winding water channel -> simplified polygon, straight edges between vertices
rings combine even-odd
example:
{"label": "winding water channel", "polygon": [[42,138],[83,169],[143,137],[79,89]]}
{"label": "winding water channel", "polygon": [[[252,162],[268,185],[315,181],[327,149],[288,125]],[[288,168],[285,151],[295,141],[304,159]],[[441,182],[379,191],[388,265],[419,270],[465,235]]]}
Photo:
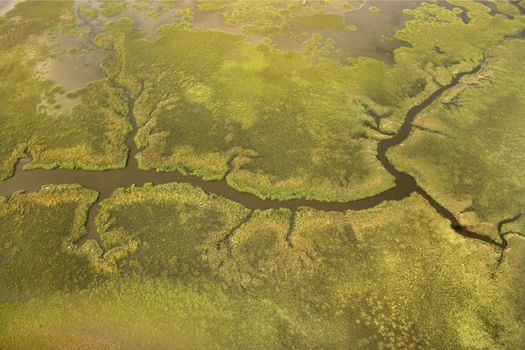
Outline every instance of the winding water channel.
{"label": "winding water channel", "polygon": [[[76,169],[59,169],[47,170],[41,169],[23,170],[24,166],[31,161],[31,156],[18,160],[13,177],[0,182],[0,195],[8,196],[17,191],[22,190],[30,192],[38,191],[42,186],[53,184],[79,184],[87,188],[98,191],[99,196],[96,202],[90,208],[87,221],[87,235],[80,243],[86,239],[95,239],[104,248],[95,226],[95,219],[98,213],[100,201],[110,197],[116,189],[133,185],[176,183],[188,183],[203,190],[208,194],[223,197],[241,204],[252,211],[257,209],[264,210],[268,209],[287,208],[292,210],[292,219],[299,207],[308,207],[323,211],[333,211],[360,210],[372,208],[384,202],[401,200],[416,192],[422,197],[443,217],[450,221],[452,229],[462,236],[482,241],[503,250],[507,247],[507,242],[501,228],[503,224],[517,220],[519,216],[501,221],[498,225],[500,242],[492,238],[469,230],[461,226],[453,213],[437,201],[418,185],[414,177],[397,169],[387,157],[388,150],[400,144],[407,139],[413,129],[413,122],[418,115],[445,92],[459,84],[462,78],[480,72],[483,62],[470,70],[458,74],[446,85],[441,86],[420,103],[412,107],[407,113],[398,133],[378,142],[377,159],[382,165],[395,179],[395,186],[385,191],[369,197],[345,202],[330,202],[302,199],[284,200],[262,199],[253,194],[236,190],[227,183],[226,179],[232,167],[228,161],[230,169],[221,181],[206,181],[195,175],[184,175],[178,172],[160,172],[153,170],[143,170],[139,168],[136,156],[139,151],[133,140],[138,130],[134,113],[135,98],[123,87],[111,82],[117,88],[123,92],[128,104],[128,118],[133,127],[125,141],[128,148],[127,163],[124,168],[104,171],[91,171]],[[92,41],[95,33],[94,25],[78,11],[78,16],[90,30],[87,40]]]}
{"label": "winding water channel", "polygon": [[470,231],[460,225],[454,214],[439,203],[417,184],[415,179],[410,175],[398,170],[387,157],[388,150],[402,143],[411,134],[413,122],[417,115],[445,92],[458,84],[462,77],[477,73],[481,68],[481,64],[468,71],[457,74],[449,84],[440,87],[420,103],[409,110],[399,132],[390,138],[379,141],[377,151],[377,158],[385,169],[395,178],[395,186],[376,195],[348,202],[328,202],[315,200],[297,199],[283,201],[260,198],[252,194],[235,190],[224,179],[217,181],[206,181],[194,175],[184,175],[178,172],[158,172],[154,170],[141,170],[136,159],[138,150],[133,140],[138,130],[134,114],[135,99],[121,86],[117,86],[126,95],[128,106],[128,117],[133,127],[126,140],[126,144],[129,149],[126,168],[103,171],[91,171],[75,169],[63,169],[45,170],[41,169],[23,170],[24,165],[32,160],[28,159],[20,160],[16,166],[14,176],[0,183],[0,195],[8,195],[22,189],[30,192],[37,191],[43,186],[51,184],[80,184],[85,187],[99,192],[99,198],[90,209],[87,222],[88,238],[96,239],[101,244],[100,238],[94,224],[101,201],[109,197],[117,188],[148,183],[158,184],[171,183],[188,183],[199,188],[212,195],[223,197],[241,204],[252,210],[265,209],[288,208],[295,212],[299,207],[308,207],[323,211],[335,211],[360,210],[372,208],[386,201],[405,199],[413,193],[419,193],[441,215],[450,221],[452,229],[463,236],[483,241],[500,248],[506,248],[506,241],[501,234],[502,243],[487,236]]}

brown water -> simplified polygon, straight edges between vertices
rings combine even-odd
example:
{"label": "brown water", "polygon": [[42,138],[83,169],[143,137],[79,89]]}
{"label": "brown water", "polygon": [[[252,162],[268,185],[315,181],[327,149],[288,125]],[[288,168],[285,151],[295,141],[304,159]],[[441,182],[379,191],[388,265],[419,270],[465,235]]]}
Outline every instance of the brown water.
{"label": "brown water", "polygon": [[[80,89],[90,82],[101,79],[105,77],[105,73],[100,67],[100,63],[104,54],[100,49],[89,48],[79,53],[64,53],[59,55],[55,58],[49,59],[41,63],[38,67],[38,75],[43,80],[49,80],[55,83],[55,85],[64,88],[65,92],[55,96],[56,102],[60,107],[58,109],[48,105],[45,101],[40,104],[46,109],[48,114],[53,115],[58,115],[70,113],[72,106],[77,103],[80,99],[68,97],[68,93],[70,93]],[[57,44],[61,49],[69,47],[62,45],[59,40]]]}
{"label": "brown water", "polygon": [[93,238],[101,243],[94,224],[100,201],[111,196],[115,189],[148,183],[158,184],[178,182],[187,183],[200,188],[209,194],[226,198],[241,204],[250,209],[265,209],[288,208],[294,211],[301,207],[308,207],[323,211],[333,211],[360,210],[374,207],[386,201],[403,199],[414,193],[421,195],[439,213],[451,222],[451,227],[458,233],[467,237],[477,239],[501,247],[502,243],[497,242],[486,236],[468,230],[460,226],[454,214],[440,204],[421,188],[417,184],[413,177],[396,169],[386,155],[389,148],[399,145],[408,137],[412,128],[412,123],[418,114],[446,91],[457,85],[463,76],[476,73],[481,69],[481,64],[469,72],[460,73],[447,85],[441,87],[419,104],[410,109],[398,133],[390,139],[383,140],[378,143],[377,158],[388,172],[395,177],[395,187],[375,195],[354,201],[342,202],[327,202],[315,200],[299,199],[283,201],[267,199],[262,199],[252,194],[238,191],[229,186],[226,179],[218,181],[206,181],[196,176],[188,175],[183,175],[177,172],[159,172],[151,170],[147,171],[139,169],[136,157],[138,150],[133,141],[137,131],[134,110],[135,99],[121,86],[116,86],[123,90],[128,100],[128,117],[133,126],[133,131],[127,136],[126,144],[129,148],[128,161],[126,168],[104,171],[68,170],[35,170],[23,171],[23,166],[28,160],[19,162],[16,167],[14,176],[0,183],[0,195],[8,195],[18,190],[35,191],[48,184],[79,184],[87,188],[97,190],[100,195],[98,200],[91,208],[88,218],[88,238]]}
{"label": "brown water", "polygon": [[152,17],[148,15],[148,11],[140,10],[133,8],[130,3],[125,11],[121,14],[115,17],[114,20],[126,17],[132,19],[134,28],[146,39],[153,40],[157,37],[155,34],[157,29],[164,24],[177,22],[179,18],[175,11],[188,8],[193,4],[189,1],[177,1],[174,6],[169,8],[169,10],[162,10],[166,5],[161,1],[150,1],[149,3],[155,10],[156,16]]}
{"label": "brown water", "polygon": [[[378,143],[377,158],[385,169],[395,178],[395,187],[366,198],[345,202],[330,202],[302,199],[282,201],[260,198],[252,194],[238,191],[229,186],[226,178],[219,181],[206,181],[194,175],[183,175],[177,172],[159,172],[152,170],[146,171],[138,168],[136,156],[139,151],[133,141],[137,131],[134,109],[135,99],[121,86],[111,83],[117,88],[122,90],[128,101],[128,117],[133,127],[125,142],[129,150],[126,168],[105,171],[67,170],[63,169],[47,170],[40,169],[24,171],[23,167],[31,159],[18,161],[14,176],[4,181],[0,181],[0,195],[7,196],[19,190],[36,191],[43,186],[51,184],[79,184],[85,187],[99,192],[99,198],[89,211],[87,226],[89,238],[95,239],[102,245],[94,224],[100,201],[109,197],[117,188],[148,183],[157,184],[180,182],[178,183],[188,183],[203,190],[211,195],[223,197],[239,203],[252,210],[265,209],[288,208],[295,212],[299,207],[308,207],[323,211],[335,211],[358,210],[372,208],[386,201],[403,199],[417,192],[440,214],[451,222],[451,226],[457,233],[470,238],[477,239],[501,248],[507,245],[502,235],[502,243],[495,241],[491,238],[468,230],[460,226],[454,215],[418,186],[413,177],[396,169],[386,155],[389,149],[402,143],[410,134],[413,122],[417,115],[445,92],[458,84],[463,76],[477,73],[481,69],[481,64],[470,71],[458,74],[448,85],[442,86],[420,103],[409,110],[399,132],[395,135]],[[94,36],[94,25],[91,25],[89,40]],[[80,16],[81,20],[89,25],[87,19]]]}
{"label": "brown water", "polygon": [[[50,41],[49,45],[52,50],[53,55],[38,64],[37,69],[37,75],[39,79],[52,81],[56,87],[57,86],[64,88],[64,94],[56,94],[54,97],[59,108],[48,104],[44,99],[39,106],[45,108],[46,113],[52,116],[57,116],[69,113],[71,109],[79,100],[78,98],[72,98],[68,97],[68,93],[74,92],[82,88],[87,84],[105,77],[105,72],[101,69],[100,65],[105,52],[93,44],[92,40],[95,34],[92,24],[81,21],[79,29],[79,33],[89,32],[89,36],[77,35],[67,35],[59,34]],[[87,1],[76,1],[75,6],[80,19],[79,7],[91,3]]]}
{"label": "brown water", "polygon": [[101,79],[105,77],[105,73],[100,67],[100,63],[104,53],[100,50],[87,50],[86,52],[74,54],[66,54],[56,59],[52,59],[47,61],[42,65],[41,70],[44,79],[48,79],[54,81],[57,85],[63,87],[68,92],[73,92],[83,87],[88,83],[92,81]]}
{"label": "brown water", "polygon": [[7,196],[16,191],[23,190],[31,192],[37,191],[43,186],[51,184],[79,184],[85,187],[99,192],[99,199],[90,212],[88,223],[89,238],[98,238],[94,226],[94,221],[98,208],[98,203],[102,200],[109,197],[117,188],[148,183],[159,184],[176,182],[181,183],[187,183],[200,188],[210,194],[226,198],[239,203],[252,210],[257,209],[288,208],[294,210],[300,207],[305,206],[325,211],[342,211],[350,209],[359,210],[373,207],[386,200],[398,200],[406,197],[411,194],[410,188],[402,180],[393,188],[374,196],[350,202],[326,202],[314,200],[298,199],[282,201],[267,199],[262,199],[252,194],[238,191],[229,186],[226,180],[216,181],[206,181],[197,176],[189,175],[184,175],[178,172],[159,172],[152,170],[139,170],[136,156],[138,150],[133,140],[137,130],[133,109],[135,100],[127,93],[129,112],[128,116],[133,125],[133,130],[126,139],[126,144],[129,149],[128,162],[125,168],[105,171],[89,171],[77,169],[63,169],[45,170],[41,169],[23,170],[24,165],[28,163],[30,159],[19,161],[16,167],[14,176],[0,183],[0,195]]}
{"label": "brown water", "polygon": [[225,10],[216,11],[200,12],[196,13],[195,17],[192,23],[192,26],[197,28],[218,30],[232,33],[236,34],[240,34],[242,29],[240,25],[233,26],[226,24],[222,16],[222,12]]}
{"label": "brown water", "polygon": [[[346,30],[341,33],[331,33],[327,31],[322,33],[324,36],[332,38],[336,42],[335,46],[343,50],[344,54],[335,54],[335,57],[343,61],[348,56],[356,57],[361,56],[371,57],[385,60],[392,61],[393,51],[398,48],[407,44],[405,42],[395,39],[394,35],[396,31],[404,26],[405,21],[409,20],[411,17],[403,13],[403,9],[414,9],[420,5],[422,1],[401,1],[391,0],[389,1],[367,1],[357,10],[349,11],[345,13],[345,19],[346,23],[356,25],[357,31],[353,32]],[[380,8],[381,12],[377,13],[373,13],[368,10],[372,6]]]}
{"label": "brown water", "polygon": [[[355,7],[350,10],[343,10],[336,3],[321,5],[316,2],[308,1],[305,6],[321,9],[328,12],[344,14],[346,23],[357,25],[357,32],[344,31],[340,33],[335,33],[331,31],[314,31],[321,33],[326,38],[331,38],[336,41],[335,49],[340,49],[344,52],[332,56],[345,63],[348,56],[368,56],[388,61],[392,61],[392,54],[395,49],[404,45],[404,42],[394,39],[393,34],[411,17],[402,13],[404,9],[417,7],[422,1],[384,0],[386,1],[357,1],[351,2]],[[178,21],[179,17],[175,10],[189,8],[194,5],[192,1],[182,1],[176,2],[174,7],[167,10],[160,10],[167,5],[161,1],[151,1],[148,3],[154,7],[158,17],[153,18],[149,16],[147,11],[138,10],[130,6],[121,14],[111,20],[116,20],[126,17],[133,19],[135,28],[146,38],[151,40],[155,39],[155,32],[161,25]],[[214,11],[196,11],[191,26],[196,28],[218,30],[237,34],[241,34],[241,25],[231,26],[225,23],[222,14],[227,8]],[[287,36],[277,36],[273,41],[279,48],[285,51],[301,51],[305,49],[301,41],[307,40],[313,31],[297,32],[301,39],[297,43]],[[78,0],[77,6],[89,5],[96,8],[99,2]],[[103,25],[101,20],[97,19],[91,23],[98,31]],[[381,13],[372,13],[367,9],[372,5],[381,8]],[[280,4],[275,7],[287,7],[293,1],[284,1]],[[258,42],[258,38],[247,38],[253,42]]]}

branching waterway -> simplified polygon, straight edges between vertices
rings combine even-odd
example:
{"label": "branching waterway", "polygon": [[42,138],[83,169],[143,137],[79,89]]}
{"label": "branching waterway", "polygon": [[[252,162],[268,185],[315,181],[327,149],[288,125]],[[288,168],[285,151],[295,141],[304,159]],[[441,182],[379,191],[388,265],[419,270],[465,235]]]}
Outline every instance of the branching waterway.
{"label": "branching waterway", "polygon": [[487,236],[473,232],[461,226],[453,213],[447,209],[420,187],[412,176],[397,169],[386,156],[389,149],[402,143],[411,134],[414,118],[445,92],[458,84],[464,76],[475,74],[481,69],[481,63],[470,71],[459,73],[446,85],[440,87],[420,103],[409,110],[399,132],[390,138],[382,140],[378,143],[377,158],[385,169],[395,178],[395,186],[381,193],[361,199],[345,202],[328,202],[315,200],[297,199],[283,201],[260,198],[253,194],[237,191],[230,186],[225,179],[217,181],[206,181],[195,175],[184,175],[178,172],[160,172],[153,170],[143,170],[139,168],[136,157],[138,150],[133,140],[138,130],[134,113],[135,99],[123,86],[113,85],[122,91],[128,102],[128,117],[133,127],[126,140],[126,144],[129,150],[127,166],[121,169],[102,171],[91,171],[75,169],[63,169],[45,170],[41,169],[23,170],[24,165],[31,161],[30,157],[20,160],[16,166],[14,176],[0,183],[0,195],[9,195],[18,190],[37,191],[43,186],[51,184],[79,184],[85,187],[99,192],[99,198],[90,209],[87,222],[88,237],[102,243],[95,227],[95,221],[101,201],[109,197],[118,188],[149,183],[157,184],[172,183],[188,183],[203,190],[210,195],[223,197],[241,204],[252,210],[287,208],[295,212],[299,207],[308,207],[323,211],[340,211],[369,209],[387,201],[400,200],[416,193],[420,195],[442,216],[450,221],[452,229],[460,235],[485,242],[502,249],[507,246],[504,235],[500,235],[501,243]]}
{"label": "branching waterway", "polygon": [[[127,163],[124,168],[104,171],[90,171],[78,169],[59,169],[47,170],[41,169],[23,170],[24,166],[32,161],[29,153],[26,159],[20,159],[15,167],[14,176],[4,181],[0,181],[0,195],[8,196],[17,191],[23,190],[30,192],[38,191],[41,187],[52,184],[79,184],[87,188],[98,191],[99,196],[96,202],[90,208],[87,221],[87,236],[78,243],[80,244],[87,239],[95,239],[104,250],[103,244],[95,226],[95,219],[98,213],[100,202],[109,197],[117,189],[134,185],[176,183],[187,183],[200,188],[208,194],[229,199],[243,205],[251,211],[282,208],[292,209],[290,229],[287,235],[287,241],[291,246],[291,237],[295,222],[295,214],[300,207],[308,207],[321,211],[332,211],[361,210],[373,208],[387,201],[398,201],[416,193],[426,200],[440,215],[450,221],[452,230],[465,237],[482,241],[500,249],[502,253],[507,246],[506,238],[501,229],[503,225],[519,219],[520,214],[512,218],[503,220],[498,225],[500,242],[488,236],[471,231],[461,226],[453,213],[442,205],[418,185],[414,177],[397,169],[387,157],[388,150],[400,144],[407,139],[412,130],[414,121],[417,116],[444,93],[459,84],[462,78],[479,72],[484,61],[469,71],[458,73],[448,84],[441,86],[421,102],[410,109],[396,134],[388,134],[389,138],[378,141],[377,158],[382,165],[395,179],[395,186],[387,190],[369,197],[345,202],[331,202],[303,199],[283,200],[263,199],[253,194],[236,190],[229,185],[225,176],[220,181],[206,181],[196,175],[184,175],[178,172],[159,172],[155,170],[144,170],[139,168],[136,156],[139,151],[134,141],[138,129],[134,113],[135,101],[141,93],[134,97],[122,86],[113,81],[109,81],[113,86],[121,91],[127,100],[129,121],[133,126],[125,141],[128,148]],[[95,34],[94,25],[78,11],[78,16],[89,29],[88,41],[92,42]],[[232,170],[233,158],[228,161],[229,170],[226,175]],[[249,220],[251,214],[243,221]]]}

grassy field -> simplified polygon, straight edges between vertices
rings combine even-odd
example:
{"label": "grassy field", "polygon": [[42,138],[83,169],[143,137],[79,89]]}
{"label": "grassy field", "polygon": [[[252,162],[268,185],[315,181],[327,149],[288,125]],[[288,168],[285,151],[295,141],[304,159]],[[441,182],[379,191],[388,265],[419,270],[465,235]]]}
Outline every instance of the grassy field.
{"label": "grassy field", "polygon": [[70,112],[63,114],[53,113],[41,107],[45,104],[59,110],[60,106],[57,101],[66,91],[52,81],[42,78],[38,66],[57,57],[53,45],[56,36],[75,36],[76,21],[72,4],[64,1],[57,2],[40,2],[19,4],[6,17],[0,17],[0,72],[2,76],[0,83],[0,103],[3,107],[0,113],[0,179],[10,176],[17,158],[26,156],[29,151],[34,159],[31,167],[53,168],[57,167],[70,168],[82,168],[96,170],[121,167],[125,165],[127,149],[123,142],[131,127],[127,120],[127,107],[118,91],[109,85],[106,80],[95,81],[77,91],[71,92],[69,98],[79,99]]}
{"label": "grassy field", "polygon": [[[522,68],[515,64],[525,53],[525,43],[521,40],[509,40],[503,45],[498,46],[496,50],[489,51],[487,61],[483,69],[475,76],[466,80],[456,88],[445,95],[416,120],[417,124],[429,129],[439,131],[443,135],[416,130],[404,145],[393,150],[392,155],[398,166],[415,175],[424,188],[459,216],[462,222],[489,235],[498,235],[496,224],[525,210],[525,179],[521,164],[525,162],[523,130],[525,123],[522,117],[525,112],[524,76]],[[522,232],[525,228],[523,221],[513,224],[515,230]]]}
{"label": "grassy field", "polygon": [[[392,179],[380,166],[375,158],[376,143],[388,133],[396,131],[409,108],[449,81],[455,73],[469,69],[481,61],[488,49],[522,29],[525,23],[521,19],[511,20],[501,15],[489,17],[483,4],[465,4],[471,19],[467,25],[457,15],[457,11],[429,4],[408,12],[415,17],[396,36],[412,45],[395,51],[395,64],[388,65],[381,61],[363,57],[351,59],[348,66],[327,58],[334,44],[318,33],[305,40],[305,52],[284,52],[265,40],[258,45],[249,44],[240,36],[217,31],[198,30],[179,23],[160,27],[155,41],[144,41],[126,18],[110,25],[97,39],[98,45],[112,51],[103,65],[110,76],[126,86],[137,98],[135,114],[141,128],[135,141],[143,150],[139,155],[141,167],[194,173],[206,179],[219,179],[228,174],[227,181],[233,188],[254,193],[263,198],[287,199],[299,197],[341,201],[358,198],[380,192],[392,186]],[[236,4],[228,15],[247,20],[252,18],[255,6]],[[293,7],[288,9],[288,17],[301,12]],[[206,4],[205,9],[216,10],[222,6]],[[459,40],[449,41],[451,33],[461,36]],[[261,5],[263,14],[269,9]]]}
{"label": "grassy field", "polygon": [[[101,203],[95,221],[100,241],[85,239],[88,210],[98,198],[97,192],[78,185],[49,185],[34,193],[17,192],[0,200],[0,349],[419,349],[512,350],[525,348],[525,216],[504,224],[500,223],[525,211],[524,143],[525,74],[520,64],[525,56],[524,19],[515,5],[499,1],[495,17],[481,3],[450,0],[453,10],[429,2],[405,12],[412,17],[395,35],[408,44],[395,50],[392,63],[368,57],[331,58],[339,48],[331,36],[360,29],[345,21],[345,2],[197,1],[188,8],[177,2],[127,4],[120,0],[74,6],[73,2],[20,2],[0,22],[0,181],[12,175],[17,159],[31,155],[31,168],[80,168],[96,170],[125,167],[131,114],[136,120],[139,167],[194,174],[210,181],[224,178],[232,188],[272,199],[310,198],[326,201],[347,201],[378,193],[394,186],[394,179],[376,159],[377,145],[398,131],[409,110],[460,73],[481,65],[480,70],[443,94],[417,116],[409,137],[386,154],[396,168],[413,176],[421,187],[474,232],[502,241],[501,246],[462,236],[425,199],[416,194],[363,211],[325,212],[309,208],[254,210],[187,184],[143,185],[117,189]],[[100,63],[104,75],[71,92],[43,74],[40,66],[68,55],[80,55],[95,51],[104,53]],[[150,37],[143,30],[144,22],[137,12],[154,22],[173,9],[176,15]],[[380,4],[363,9],[381,17],[388,9]],[[301,49],[288,50],[276,44],[283,37]],[[91,29],[76,17],[76,10],[97,25]],[[219,30],[213,30],[200,23],[207,15]],[[60,105],[64,99],[75,101],[69,110]]]}
{"label": "grassy field", "polygon": [[[164,185],[120,190],[103,203],[97,223],[108,251],[102,259],[91,246],[80,248],[70,246],[70,230],[62,222],[80,222],[92,193],[78,188],[56,188],[14,198],[2,204],[1,227],[8,233],[0,251],[3,258],[12,257],[1,269],[20,268],[24,252],[30,252],[35,265],[27,260],[22,274],[1,273],[0,340],[5,349],[30,348],[119,349],[150,348],[343,348],[352,343],[356,349],[384,348],[465,349],[513,349],[522,347],[523,315],[520,307],[523,284],[523,238],[515,236],[499,270],[495,270],[498,252],[487,245],[460,237],[418,196],[363,212],[325,213],[302,208],[293,217],[288,210],[249,211],[234,203],[209,195],[187,185]],[[44,230],[46,241],[33,238],[35,223]],[[31,212],[30,220],[19,221],[14,213]],[[27,285],[22,295],[14,292]],[[56,250],[56,245],[70,248]]]}
{"label": "grassy field", "polygon": [[127,19],[107,26],[106,33],[96,37],[98,45],[114,52],[105,62],[104,67],[110,76],[125,86],[137,98],[135,114],[141,128],[135,141],[143,150],[139,156],[141,167],[168,170],[190,171],[206,179],[220,179],[228,172],[227,182],[235,188],[262,196],[281,199],[301,197],[340,201],[367,196],[392,186],[392,179],[380,166],[374,156],[377,143],[384,135],[367,126],[376,124],[370,110],[381,115],[391,114],[392,106],[416,96],[424,84],[413,65],[390,67],[383,62],[365,58],[356,59],[351,66],[343,66],[338,61],[326,60],[315,64],[322,49],[318,40],[310,43],[311,48],[306,54],[288,53],[263,45],[256,46],[245,42],[239,36],[215,31],[192,30],[175,25],[163,26],[157,33],[158,41],[146,41],[137,36]]}
{"label": "grassy field", "polygon": [[[0,298],[3,305],[19,302],[26,302],[37,296],[49,295],[60,291],[64,292],[87,286],[95,278],[95,272],[81,250],[72,243],[86,234],[85,225],[88,207],[97,197],[96,192],[72,185],[55,185],[46,188],[37,193],[25,194],[14,194],[10,198],[0,197],[0,232],[2,232],[2,241],[0,245],[0,272],[1,276]],[[1,329],[6,326],[2,321]]]}

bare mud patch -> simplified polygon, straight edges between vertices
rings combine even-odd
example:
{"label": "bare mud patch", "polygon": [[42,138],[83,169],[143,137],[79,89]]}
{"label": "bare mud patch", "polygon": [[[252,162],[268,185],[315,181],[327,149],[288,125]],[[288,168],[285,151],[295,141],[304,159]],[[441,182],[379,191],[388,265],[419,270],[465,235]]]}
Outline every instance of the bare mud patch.
{"label": "bare mud patch", "polygon": [[105,77],[105,73],[100,66],[104,53],[102,50],[93,48],[88,46],[84,38],[59,36],[56,40],[55,48],[53,56],[39,64],[37,68],[38,74],[41,79],[53,82],[55,93],[51,99],[44,99],[39,107],[43,111],[50,115],[60,115],[69,113],[74,105],[78,102],[78,98],[73,98],[68,95],[82,88],[91,82]]}
{"label": "bare mud patch", "polygon": [[14,8],[19,0],[0,0],[0,16],[2,16]]}

